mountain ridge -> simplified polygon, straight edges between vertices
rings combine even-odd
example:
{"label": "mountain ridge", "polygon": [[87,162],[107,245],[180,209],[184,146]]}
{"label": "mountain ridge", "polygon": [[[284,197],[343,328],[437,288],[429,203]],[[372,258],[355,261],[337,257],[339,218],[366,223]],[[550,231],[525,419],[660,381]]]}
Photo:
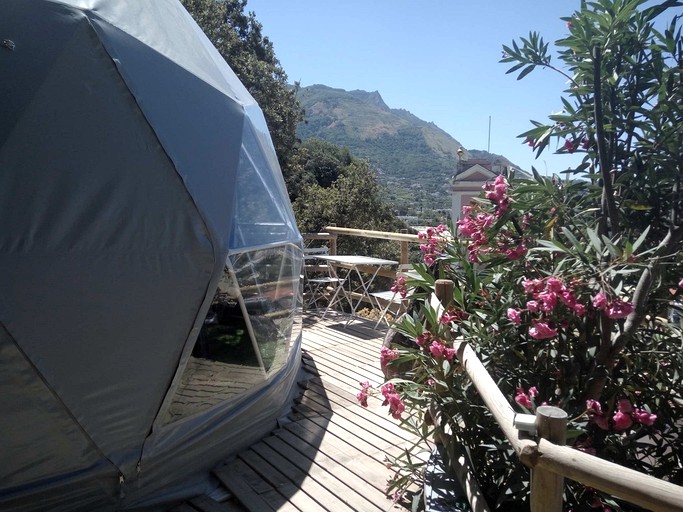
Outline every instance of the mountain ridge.
{"label": "mountain ridge", "polygon": [[450,207],[450,183],[458,165],[458,149],[462,148],[464,152],[462,159],[482,158],[505,165],[513,165],[507,158],[480,150],[469,151],[459,141],[432,122],[424,121],[405,109],[389,107],[384,101],[379,91],[347,90],[320,84],[299,88],[297,96],[305,111],[304,122],[297,128],[297,136],[302,139],[314,137],[346,147],[357,157],[367,159],[378,172],[380,181],[387,190],[387,200],[400,210],[408,210],[411,203],[414,208],[437,208],[445,209]]}

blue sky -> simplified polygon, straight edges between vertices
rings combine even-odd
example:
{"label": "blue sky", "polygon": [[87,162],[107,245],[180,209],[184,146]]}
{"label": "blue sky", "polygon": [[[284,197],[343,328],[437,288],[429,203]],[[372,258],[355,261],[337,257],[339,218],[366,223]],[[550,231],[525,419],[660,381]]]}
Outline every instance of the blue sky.
{"label": "blue sky", "polygon": [[530,128],[529,119],[545,121],[548,115],[561,109],[560,97],[566,80],[552,71],[539,69],[520,81],[505,73],[507,66],[499,63],[503,46],[533,30],[540,32],[546,41],[554,41],[566,34],[566,24],[559,17],[571,15],[579,6],[579,0],[490,0],[482,2],[455,0],[248,0],[246,11],[254,11],[291,82],[298,81],[304,86],[318,84],[349,90],[379,91],[388,107],[405,109],[424,120],[433,122],[468,148],[487,150],[490,119],[491,115],[490,152],[501,154],[528,171],[533,164],[542,174],[557,172],[579,162],[578,156],[562,156],[545,153],[538,159],[516,136]]}

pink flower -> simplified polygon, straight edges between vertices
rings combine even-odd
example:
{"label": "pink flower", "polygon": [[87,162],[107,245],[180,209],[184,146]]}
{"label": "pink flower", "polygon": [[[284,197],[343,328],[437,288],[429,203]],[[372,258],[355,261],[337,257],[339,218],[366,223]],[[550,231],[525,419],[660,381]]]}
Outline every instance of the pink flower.
{"label": "pink flower", "polygon": [[416,339],[416,343],[421,346],[424,346],[429,345],[432,339],[432,335],[430,331],[426,331],[418,335]]}
{"label": "pink flower", "polygon": [[386,397],[387,394],[394,393],[395,391],[395,387],[393,383],[390,382],[385,384],[380,388],[382,395]]}
{"label": "pink flower", "polygon": [[387,383],[381,387],[381,392],[385,399],[382,406],[389,405],[389,412],[394,419],[401,419],[401,413],[405,410],[405,406],[400,397],[395,391],[394,385],[391,383]]}
{"label": "pink flower", "polygon": [[467,313],[461,310],[456,309],[454,306],[450,306],[448,310],[443,313],[440,318],[440,323],[447,325],[453,322],[458,322],[465,319],[467,317]]}
{"label": "pink flower", "polygon": [[544,284],[542,280],[538,279],[526,279],[526,278],[522,281],[522,285],[524,289],[526,294],[532,294],[541,292],[544,288]]}
{"label": "pink flower", "polygon": [[596,309],[600,310],[604,309],[607,305],[607,299],[604,293],[602,292],[597,293],[592,299],[592,304]]}
{"label": "pink flower", "polygon": [[609,425],[607,417],[604,416],[601,405],[597,400],[590,399],[586,401],[586,412],[590,421],[596,424],[600,428],[604,430],[609,430]]}
{"label": "pink flower", "polygon": [[646,426],[652,426],[656,420],[657,416],[648,412],[644,410],[639,409],[635,409],[632,414],[632,418],[637,422]]}
{"label": "pink flower", "polygon": [[562,302],[566,305],[571,308],[573,308],[573,306],[577,304],[577,300],[573,293],[570,291],[566,289],[564,289],[559,295]]}
{"label": "pink flower", "polygon": [[447,360],[449,363],[453,363],[454,358],[455,354],[455,349],[447,347],[439,340],[434,340],[430,347],[430,351],[434,359]]}
{"label": "pink flower", "polygon": [[525,256],[528,251],[526,245],[522,242],[516,246],[511,248],[504,249],[503,253],[508,259],[512,261],[517,260]]}
{"label": "pink flower", "polygon": [[548,291],[556,293],[560,293],[564,290],[564,286],[561,280],[554,276],[550,276],[546,281],[546,286]]}
{"label": "pink flower", "polygon": [[625,399],[619,399],[617,403],[617,410],[620,412],[628,414],[632,412],[633,408],[631,403],[629,399],[623,398]]}
{"label": "pink flower", "polygon": [[385,370],[388,364],[399,357],[399,351],[390,349],[384,346],[382,346],[380,350],[380,365],[383,371]]}
{"label": "pink flower", "polygon": [[557,330],[550,327],[546,323],[542,322],[537,322],[534,326],[529,329],[529,335],[533,338],[539,340],[552,338],[557,335]]}
{"label": "pink flower", "polygon": [[586,308],[583,304],[577,303],[572,306],[572,309],[577,316],[582,316],[586,313]]}
{"label": "pink flower", "polygon": [[634,306],[629,302],[625,302],[618,299],[608,305],[607,312],[607,316],[612,319],[619,319],[627,317],[634,310]]}
{"label": "pink flower", "polygon": [[521,319],[520,312],[518,309],[512,308],[508,308],[507,311],[507,317],[516,325],[520,325],[521,323]]}
{"label": "pink flower", "polygon": [[532,409],[533,405],[531,400],[529,396],[524,392],[524,388],[518,386],[517,393],[514,398],[517,403],[523,407],[527,409]]}
{"label": "pink flower", "polygon": [[403,276],[398,276],[395,280],[391,288],[391,292],[399,294],[404,299],[407,295],[406,278]]}
{"label": "pink flower", "polygon": [[575,146],[573,141],[569,139],[566,139],[564,145],[565,150],[569,153],[573,153],[575,150]]}
{"label": "pink flower", "polygon": [[538,396],[538,391],[536,387],[534,386],[533,386],[529,388],[529,392],[528,393],[530,397],[535,398]]}
{"label": "pink flower", "polygon": [[591,399],[590,399],[586,401],[586,411],[589,415],[592,414],[602,415],[603,413],[601,406],[601,405],[598,401]]}
{"label": "pink flower", "polygon": [[528,310],[532,312],[537,312],[539,309],[539,305],[537,301],[535,300],[531,300],[526,303],[526,305]]}
{"label": "pink flower", "polygon": [[615,413],[613,417],[615,431],[616,429],[618,431],[628,429],[632,424],[633,422],[630,415],[620,411]]}
{"label": "pink flower", "polygon": [[369,390],[372,389],[372,385],[367,381],[360,383],[361,389],[356,396],[359,401],[361,406],[366,407],[368,406],[368,402],[367,402],[369,394]]}
{"label": "pink flower", "polygon": [[553,311],[557,304],[558,297],[556,293],[551,291],[545,291],[538,294],[538,298],[540,301],[540,307],[543,312],[549,313]]}

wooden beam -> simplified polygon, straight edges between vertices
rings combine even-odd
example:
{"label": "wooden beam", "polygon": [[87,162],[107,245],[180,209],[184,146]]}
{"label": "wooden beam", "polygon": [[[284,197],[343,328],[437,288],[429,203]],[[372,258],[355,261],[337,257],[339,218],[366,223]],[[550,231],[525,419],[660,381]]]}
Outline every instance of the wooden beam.
{"label": "wooden beam", "polygon": [[417,234],[402,233],[378,231],[339,227],[333,226],[326,226],[324,230],[339,235],[347,235],[360,237],[381,239],[397,241],[418,242],[419,239]]}

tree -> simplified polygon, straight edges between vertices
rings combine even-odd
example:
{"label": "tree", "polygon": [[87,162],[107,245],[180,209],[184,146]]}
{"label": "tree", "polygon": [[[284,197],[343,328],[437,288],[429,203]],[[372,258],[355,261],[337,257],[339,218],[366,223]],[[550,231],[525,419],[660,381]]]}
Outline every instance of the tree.
{"label": "tree", "polygon": [[[303,187],[293,204],[299,227],[302,232],[318,232],[331,224],[347,227],[373,230],[396,231],[407,227],[396,218],[388,205],[381,198],[381,191],[376,175],[370,167],[367,161],[354,158],[346,148],[342,148],[330,143],[313,139],[304,142],[300,149],[300,154],[303,159],[301,165],[305,168],[312,183]],[[340,242],[339,251],[344,252],[362,254],[371,254],[389,256],[394,245],[371,239],[345,237]]]}
{"label": "tree", "polygon": [[[635,310],[616,339],[605,336],[599,363],[608,368],[614,365],[624,347],[644,320],[651,299],[663,300],[666,287],[660,287],[660,295],[652,298],[653,290],[661,279],[676,283],[675,276],[667,277],[667,271],[683,240],[681,180],[683,168],[681,123],[683,119],[683,48],[677,16],[673,17],[662,33],[655,29],[655,19],[666,11],[683,3],[671,0],[643,9],[646,0],[604,0],[588,3],[583,0],[579,11],[565,19],[570,34],[556,43],[561,49],[559,56],[567,71],[553,66],[547,45],[536,32],[521,40],[521,45],[504,46],[504,63],[514,63],[507,73],[521,70],[517,79],[523,78],[538,67],[548,68],[567,76],[570,86],[563,101],[564,111],[550,117],[552,124],[533,122],[535,127],[520,136],[526,138],[539,154],[547,148],[552,138],[561,141],[560,153],[585,152],[583,164],[571,173],[597,182],[593,193],[600,194],[598,217],[598,235],[617,240],[624,237],[634,240],[643,234],[647,247],[655,251],[636,282],[633,300]],[[599,396],[606,377],[594,379],[589,395]],[[604,330],[611,331],[613,327],[606,325]]]}

